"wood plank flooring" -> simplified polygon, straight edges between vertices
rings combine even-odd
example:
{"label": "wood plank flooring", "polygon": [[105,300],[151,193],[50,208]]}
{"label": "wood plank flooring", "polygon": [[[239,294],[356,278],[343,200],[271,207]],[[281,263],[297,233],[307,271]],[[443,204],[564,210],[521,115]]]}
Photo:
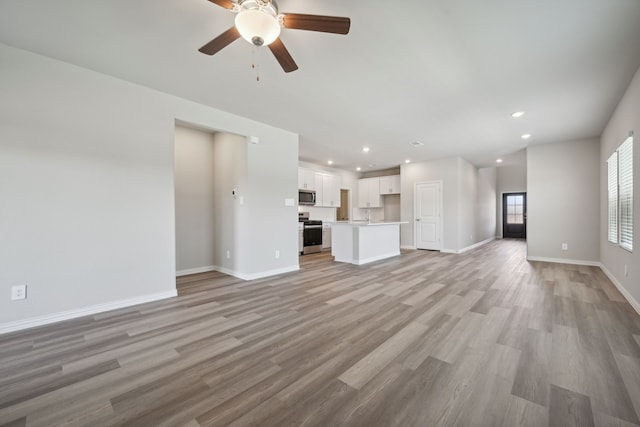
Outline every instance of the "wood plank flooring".
{"label": "wood plank flooring", "polygon": [[640,426],[640,318],[598,268],[525,261],[525,242],[503,239],[461,255],[424,251],[405,251],[398,257],[364,266],[335,263],[327,252],[301,257],[301,271],[267,279],[245,282],[215,272],[179,278],[176,298],[0,336],[0,426],[548,426]]}

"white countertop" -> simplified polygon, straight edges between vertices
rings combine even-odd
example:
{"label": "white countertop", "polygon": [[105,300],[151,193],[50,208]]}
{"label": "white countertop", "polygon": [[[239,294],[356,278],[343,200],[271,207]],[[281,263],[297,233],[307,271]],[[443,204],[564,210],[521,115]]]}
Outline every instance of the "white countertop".
{"label": "white countertop", "polygon": [[365,220],[365,221],[334,222],[333,225],[337,225],[339,226],[343,225],[348,226],[376,226],[393,225],[406,224],[409,222],[403,221],[375,221],[369,222]]}

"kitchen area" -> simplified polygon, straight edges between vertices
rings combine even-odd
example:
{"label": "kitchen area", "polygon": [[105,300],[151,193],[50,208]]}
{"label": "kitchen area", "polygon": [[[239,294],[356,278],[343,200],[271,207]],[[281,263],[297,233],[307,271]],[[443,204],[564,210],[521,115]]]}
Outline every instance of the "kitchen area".
{"label": "kitchen area", "polygon": [[[400,180],[399,169],[378,172],[379,176],[368,176],[310,164],[301,164],[298,175],[298,216],[299,252],[301,256],[330,250],[336,261],[360,264],[400,254]],[[368,242],[366,251],[359,242],[364,238]],[[363,258],[359,254],[367,252],[367,256]],[[374,253],[377,247],[382,252]]]}

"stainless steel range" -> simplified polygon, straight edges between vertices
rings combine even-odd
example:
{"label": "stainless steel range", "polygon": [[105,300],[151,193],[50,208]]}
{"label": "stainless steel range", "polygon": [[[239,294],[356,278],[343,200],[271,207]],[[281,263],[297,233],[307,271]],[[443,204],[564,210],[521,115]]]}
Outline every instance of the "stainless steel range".
{"label": "stainless steel range", "polygon": [[299,212],[299,222],[303,222],[303,249],[302,254],[308,254],[321,252],[322,248],[322,221],[318,220],[309,220],[309,212]]}

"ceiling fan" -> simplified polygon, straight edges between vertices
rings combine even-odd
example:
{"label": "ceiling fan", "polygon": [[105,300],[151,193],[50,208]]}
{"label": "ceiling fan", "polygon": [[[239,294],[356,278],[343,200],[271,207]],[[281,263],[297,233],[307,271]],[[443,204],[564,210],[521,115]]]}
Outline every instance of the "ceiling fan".
{"label": "ceiling fan", "polygon": [[350,27],[350,18],[317,15],[299,14],[279,14],[275,0],[208,0],[215,4],[236,13],[235,25],[200,48],[199,51],[209,55],[213,55],[237,39],[241,37],[256,46],[268,46],[271,51],[285,72],[296,71],[298,67],[279,37],[281,28],[305,30],[339,34],[348,34]]}

